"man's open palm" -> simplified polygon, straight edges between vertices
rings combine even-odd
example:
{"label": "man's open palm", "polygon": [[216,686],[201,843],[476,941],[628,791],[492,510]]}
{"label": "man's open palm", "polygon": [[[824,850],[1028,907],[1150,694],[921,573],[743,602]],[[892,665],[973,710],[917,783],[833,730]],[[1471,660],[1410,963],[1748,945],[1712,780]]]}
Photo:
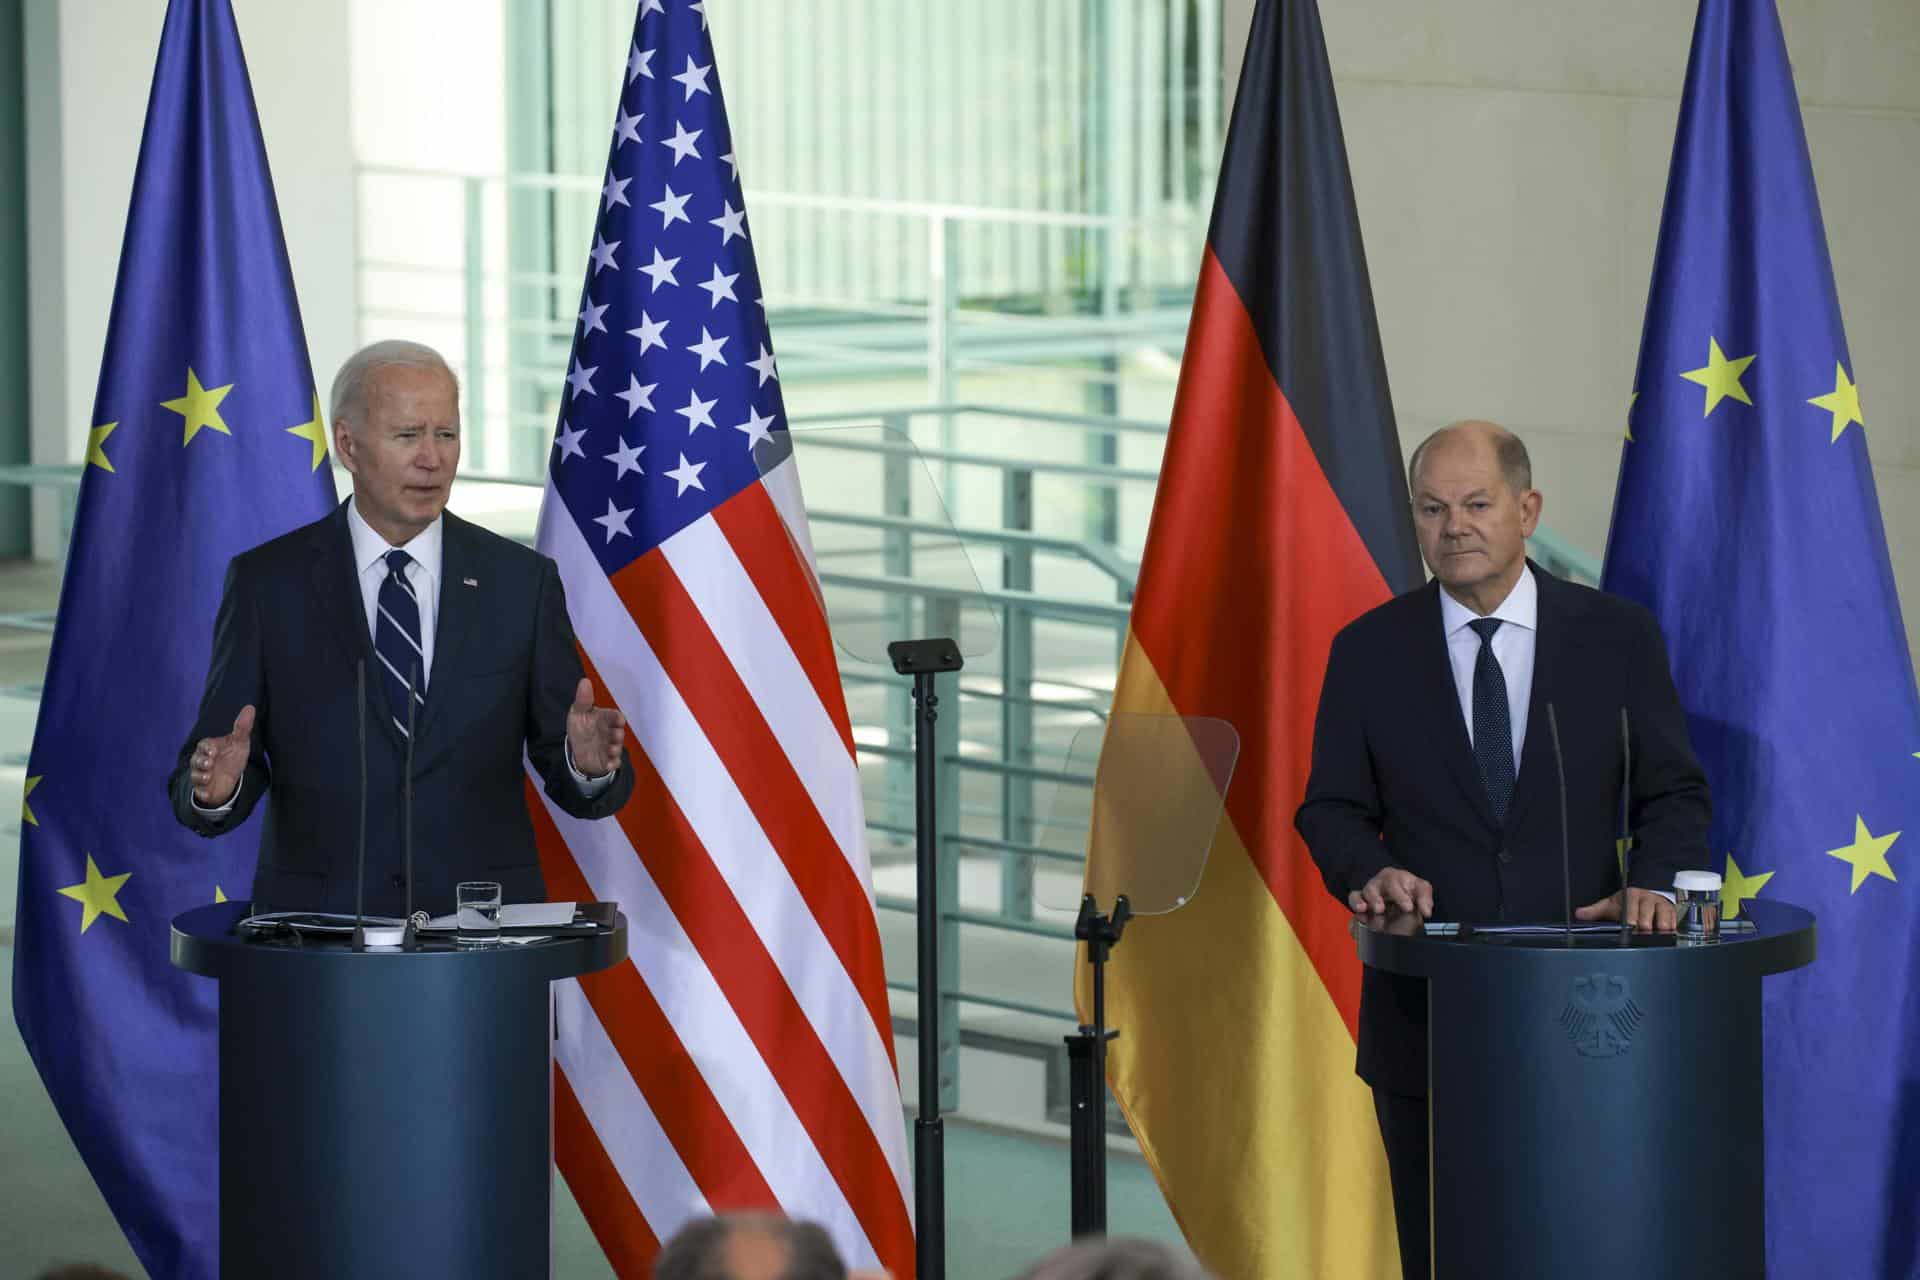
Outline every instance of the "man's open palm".
{"label": "man's open palm", "polygon": [[200,739],[194,749],[191,763],[194,801],[205,809],[229,803],[237,793],[240,781],[250,755],[252,731],[256,715],[254,705],[248,704],[240,710],[228,735]]}
{"label": "man's open palm", "polygon": [[567,717],[567,740],[574,767],[589,778],[603,777],[619,768],[623,758],[625,723],[623,715],[616,709],[594,707],[591,680],[581,678]]}

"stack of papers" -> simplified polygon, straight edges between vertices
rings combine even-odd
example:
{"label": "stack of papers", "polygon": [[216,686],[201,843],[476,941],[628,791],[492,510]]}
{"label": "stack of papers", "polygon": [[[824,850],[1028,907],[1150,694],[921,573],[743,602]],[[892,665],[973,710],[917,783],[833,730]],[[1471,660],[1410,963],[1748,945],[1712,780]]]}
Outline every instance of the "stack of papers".
{"label": "stack of papers", "polygon": [[[573,902],[548,903],[504,904],[500,909],[498,923],[501,928],[548,928],[573,924],[577,910],[577,904]],[[429,931],[456,931],[458,926],[456,914],[431,917],[425,927]]]}

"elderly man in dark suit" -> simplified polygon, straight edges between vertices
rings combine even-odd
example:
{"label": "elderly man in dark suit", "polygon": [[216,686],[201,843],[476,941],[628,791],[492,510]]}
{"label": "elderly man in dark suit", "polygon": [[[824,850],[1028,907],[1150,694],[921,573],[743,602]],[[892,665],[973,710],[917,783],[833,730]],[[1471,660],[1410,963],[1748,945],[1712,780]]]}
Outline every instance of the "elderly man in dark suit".
{"label": "elderly man in dark suit", "polygon": [[545,898],[523,784],[523,751],[555,804],[579,818],[607,817],[626,801],[634,785],[619,711],[596,706],[576,648],[557,569],[550,559],[444,512],[460,455],[459,387],[443,359],[420,344],[383,341],[349,357],[332,386],[335,454],[355,479],[353,496],[329,516],[235,557],[228,571],[200,713],[168,784],[177,818],[207,837],[230,831],[267,797],[253,898],[274,908],[352,910],[361,802],[358,734],[366,737],[367,908],[375,914],[399,914],[406,899],[402,787],[411,738],[416,906],[450,912],[460,879],[498,880],[508,902]]}
{"label": "elderly man in dark suit", "polygon": [[[1559,921],[1570,897],[1579,920],[1618,920],[1616,836],[1622,781],[1629,782],[1635,849],[1625,908],[1636,929],[1673,929],[1673,873],[1706,866],[1709,802],[1655,620],[1639,605],[1555,578],[1527,560],[1524,545],[1543,507],[1523,443],[1493,423],[1465,422],[1438,431],[1414,452],[1408,475],[1419,543],[1435,581],[1364,614],[1335,637],[1323,683],[1307,794],[1295,820],[1331,892],[1357,913],[1403,912],[1463,921]],[[1429,1179],[1426,1102],[1426,995],[1422,981],[1370,970],[1363,977],[1357,1071],[1373,1090],[1390,1172],[1405,1275],[1427,1275]],[[1550,717],[1557,722],[1565,758],[1571,889],[1563,883],[1558,796]],[[1623,779],[1622,710],[1630,727],[1632,777]]]}

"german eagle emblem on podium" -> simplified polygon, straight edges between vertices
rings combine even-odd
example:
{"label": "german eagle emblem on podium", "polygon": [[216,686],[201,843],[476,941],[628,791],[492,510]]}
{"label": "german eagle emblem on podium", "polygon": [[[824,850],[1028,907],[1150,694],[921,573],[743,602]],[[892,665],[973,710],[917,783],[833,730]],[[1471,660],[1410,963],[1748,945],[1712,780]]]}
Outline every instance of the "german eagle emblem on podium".
{"label": "german eagle emblem on podium", "polygon": [[1580,1055],[1595,1058],[1608,1058],[1624,1054],[1644,1016],[1632,998],[1626,978],[1603,973],[1578,976],[1572,982],[1569,998],[1558,1019]]}

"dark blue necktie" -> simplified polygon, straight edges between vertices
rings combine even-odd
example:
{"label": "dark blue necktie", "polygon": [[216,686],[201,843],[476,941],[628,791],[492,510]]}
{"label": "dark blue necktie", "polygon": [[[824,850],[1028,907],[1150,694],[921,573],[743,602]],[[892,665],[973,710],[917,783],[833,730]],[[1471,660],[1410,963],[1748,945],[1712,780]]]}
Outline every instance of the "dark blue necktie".
{"label": "dark blue necktie", "polygon": [[1481,642],[1474,669],[1472,696],[1474,753],[1497,825],[1504,823],[1514,786],[1515,775],[1509,703],[1504,673],[1492,648],[1492,637],[1502,623],[1500,619],[1484,618],[1469,622]]}
{"label": "dark blue necktie", "polygon": [[390,712],[403,737],[408,731],[407,701],[410,693],[416,701],[415,720],[425,705],[424,689],[426,675],[421,638],[420,614],[414,591],[404,573],[412,557],[396,548],[383,556],[389,570],[378,591],[374,643]]}

